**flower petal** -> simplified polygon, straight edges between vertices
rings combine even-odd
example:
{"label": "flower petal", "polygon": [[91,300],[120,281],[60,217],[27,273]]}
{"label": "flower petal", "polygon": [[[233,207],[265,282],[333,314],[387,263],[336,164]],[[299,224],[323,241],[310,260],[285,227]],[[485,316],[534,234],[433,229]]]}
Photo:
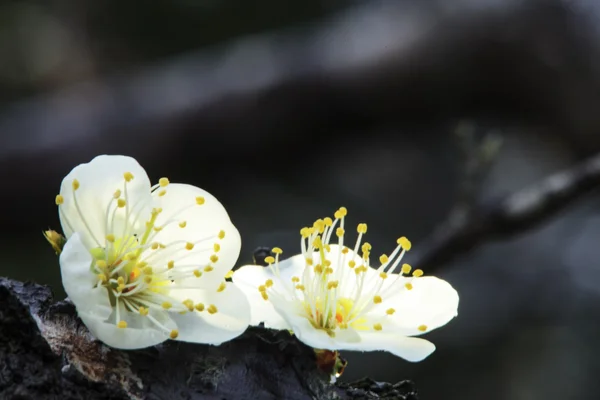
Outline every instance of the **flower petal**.
{"label": "flower petal", "polygon": [[435,350],[433,343],[420,338],[405,337],[394,332],[370,331],[360,331],[349,329],[335,331],[335,336],[330,336],[324,330],[315,328],[309,320],[293,310],[294,304],[283,305],[278,302],[275,306],[284,315],[298,339],[304,343],[314,348],[332,350],[373,351],[387,351],[408,361],[415,362],[423,360]]}
{"label": "flower petal", "polygon": [[[95,338],[112,347],[122,349],[139,349],[155,345],[163,342],[169,338],[169,332],[157,329],[152,326],[147,322],[141,322],[142,317],[148,321],[146,317],[126,312],[123,315],[123,319],[128,322],[128,326],[144,325],[143,327],[127,328],[119,328],[113,322],[92,313],[84,312],[78,312],[79,316]],[[169,329],[175,329],[175,324],[169,320],[165,313],[153,313],[153,316]]]}
{"label": "flower petal", "polygon": [[[267,279],[272,279],[277,285],[281,283],[274,277],[269,268],[256,265],[248,265],[242,267],[234,272],[232,279],[235,284],[246,296],[250,305],[250,312],[251,316],[250,321],[250,325],[258,325],[263,321],[266,328],[277,329],[291,329],[288,324],[275,309],[270,300],[264,300],[258,289],[259,285],[264,285]],[[285,269],[290,271],[294,268],[287,268]]]}
{"label": "flower petal", "polygon": [[[102,301],[101,305],[105,307],[108,301],[108,295],[103,287],[94,289],[98,280],[97,276],[90,269],[92,258],[88,250],[83,243],[80,233],[74,233],[66,243],[62,251],[59,259],[63,286],[68,296],[78,309],[78,310],[89,311],[100,305],[98,302]],[[105,301],[101,299],[103,297]]]}
{"label": "flower petal", "polygon": [[[183,246],[188,242],[195,244],[194,248],[183,256],[182,262],[186,264],[197,264],[203,267],[209,264],[215,269],[211,275],[217,276],[219,281],[236,264],[241,248],[241,239],[238,231],[231,221],[227,212],[223,206],[216,198],[206,191],[197,187],[185,184],[170,184],[164,189],[166,193],[162,196],[155,195],[157,206],[163,209],[155,224],[160,227],[170,221],[175,221],[167,225],[155,236],[156,240],[165,244],[176,241],[181,241]],[[157,253],[156,262],[168,263],[169,259],[169,252],[165,252],[166,257],[162,260]],[[219,257],[217,263],[209,260],[214,253]],[[218,239],[219,231],[225,231],[224,239]],[[214,247],[215,242],[221,248],[216,253]],[[197,198],[203,198],[203,204],[197,204]],[[185,221],[185,227],[180,227],[179,222]],[[174,259],[177,266],[178,260]]]}
{"label": "flower petal", "polygon": [[[116,190],[121,190],[124,199],[124,173],[129,172],[135,177],[127,184],[127,200],[129,210],[135,208],[146,213],[151,200],[150,193],[150,182],[146,173],[136,160],[130,157],[115,155],[101,155],[96,157],[88,163],[81,164],[74,168],[63,180],[61,185],[60,194],[63,198],[63,203],[60,207],[59,215],[64,234],[69,239],[74,232],[79,232],[86,247],[91,249],[104,244],[106,234],[107,208]],[[122,227],[126,212],[126,207],[117,210],[115,219],[116,229],[120,231]],[[74,190],[72,186],[75,179],[80,183],[78,189]],[[144,222],[146,215],[139,219],[140,225]],[[115,208],[115,203],[111,210]]]}
{"label": "flower petal", "polygon": [[[202,303],[205,307],[202,312],[194,311],[183,314],[175,313],[170,314],[172,320],[176,323],[179,333],[177,340],[217,345],[241,335],[247,328],[250,321],[250,307],[244,293],[232,283],[226,283],[226,289],[221,292],[214,290],[202,290],[188,289],[172,290],[170,296],[182,300],[191,299],[195,304]],[[209,311],[212,304],[216,308],[216,312],[211,314]]]}
{"label": "flower petal", "polygon": [[374,331],[366,332],[358,331],[360,338],[360,342],[354,343],[349,343],[345,350],[370,351],[387,351],[410,362],[417,362],[421,361],[435,351],[435,345],[427,340],[420,338],[402,336],[395,333],[373,332]]}
{"label": "flower petal", "polygon": [[[457,315],[459,299],[458,293],[447,281],[431,276],[417,278],[412,281],[413,290],[407,290],[400,284],[395,294],[387,298],[369,313],[370,317],[385,315],[385,310],[392,307],[396,312],[388,317],[405,336],[414,336],[428,332],[446,324]],[[418,326],[426,326],[421,331]]]}

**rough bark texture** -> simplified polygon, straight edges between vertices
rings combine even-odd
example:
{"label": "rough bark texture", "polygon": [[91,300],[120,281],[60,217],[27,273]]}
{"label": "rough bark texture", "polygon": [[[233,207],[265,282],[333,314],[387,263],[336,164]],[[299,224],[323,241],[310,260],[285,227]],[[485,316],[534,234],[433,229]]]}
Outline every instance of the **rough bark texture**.
{"label": "rough bark texture", "polygon": [[0,278],[0,399],[157,399],[187,400],[198,399],[397,399],[416,400],[417,396],[412,383],[405,381],[395,384],[381,383],[366,379],[356,383],[331,385],[327,383],[327,376],[317,368],[313,351],[286,332],[279,332],[253,327],[239,338],[218,347],[169,341],[156,347],[135,351],[121,351],[107,347],[94,339],[77,317],[74,307],[69,301],[54,303],[50,289],[43,286]]}

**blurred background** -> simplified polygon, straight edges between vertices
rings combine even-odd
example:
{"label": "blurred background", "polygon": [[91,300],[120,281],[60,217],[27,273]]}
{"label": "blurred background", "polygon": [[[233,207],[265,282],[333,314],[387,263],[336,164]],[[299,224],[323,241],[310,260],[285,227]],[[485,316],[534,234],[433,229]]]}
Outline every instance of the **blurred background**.
{"label": "blurred background", "polygon": [[244,241],[239,264],[250,263],[257,246],[281,246],[288,255],[298,251],[298,229],[346,205],[349,224],[369,223],[368,238],[377,254],[391,251],[398,236],[407,235],[414,245],[407,261],[454,284],[461,296],[458,319],[426,336],[437,345],[437,351],[422,363],[412,364],[385,353],[344,353],[350,362],[342,379],[352,380],[365,376],[384,381],[415,380],[423,400],[598,399],[600,366],[600,199],[594,190],[566,202],[569,206],[500,235],[485,234],[448,257],[421,257],[441,228],[457,218],[473,218],[498,206],[505,197],[536,184],[549,175],[572,167],[600,151],[600,4],[591,0],[459,0],[449,1],[268,0],[40,1],[0,1],[0,180],[3,184],[0,250],[7,256],[0,266],[0,275],[51,285],[58,299],[63,297],[57,258],[40,233],[46,228],[60,229],[54,199],[61,181],[74,166],[103,153],[132,155],[146,168],[153,182],[165,175],[173,182],[189,182],[210,191],[226,206]]}

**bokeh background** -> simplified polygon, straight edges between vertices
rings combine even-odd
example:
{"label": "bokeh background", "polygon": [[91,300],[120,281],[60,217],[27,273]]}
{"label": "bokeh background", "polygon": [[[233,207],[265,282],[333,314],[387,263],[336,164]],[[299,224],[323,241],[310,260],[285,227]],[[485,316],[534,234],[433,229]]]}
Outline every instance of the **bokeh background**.
{"label": "bokeh background", "polygon": [[[228,209],[244,240],[239,265],[249,263],[257,246],[281,246],[288,254],[297,251],[299,228],[346,205],[350,223],[369,222],[368,237],[377,253],[390,252],[398,236],[409,236],[415,250],[427,247],[433,233],[457,207],[476,211],[495,206],[497,200],[600,152],[600,4],[592,0],[459,0],[449,1],[255,0],[158,0],[142,2],[107,0],[1,1],[0,6],[0,166],[1,198],[0,275],[51,285],[58,299],[63,297],[57,259],[41,235],[43,228],[60,228],[54,200],[62,178],[76,165],[102,153],[134,155],[155,181],[161,176],[198,185],[216,195]],[[488,238],[445,262],[418,266],[451,282],[462,295],[458,319],[427,336],[439,348],[429,359],[414,365],[384,353],[345,353],[350,363],[342,379],[415,380],[423,400],[463,400],[598,399],[600,395],[600,197],[592,191],[559,213],[500,238]]]}

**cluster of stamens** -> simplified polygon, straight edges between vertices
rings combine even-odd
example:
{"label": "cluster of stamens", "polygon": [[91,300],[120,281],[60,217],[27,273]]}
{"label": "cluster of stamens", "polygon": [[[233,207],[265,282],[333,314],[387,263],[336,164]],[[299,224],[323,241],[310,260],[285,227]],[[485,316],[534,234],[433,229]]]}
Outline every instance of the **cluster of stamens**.
{"label": "cluster of stamens", "polygon": [[[346,208],[342,207],[334,213],[334,218],[317,219],[312,227],[301,228],[301,248],[305,261],[304,274],[292,277],[290,282],[284,282],[281,278],[281,285],[274,285],[271,278],[258,288],[262,296],[267,301],[271,295],[277,301],[290,296],[304,305],[305,315],[316,328],[323,329],[331,336],[335,336],[335,330],[351,327],[360,330],[382,330],[386,319],[397,311],[393,308],[389,308],[379,316],[366,318],[369,313],[388,296],[398,290],[397,280],[409,278],[399,290],[413,290],[412,280],[423,275],[423,271],[419,269],[413,270],[409,264],[400,264],[405,253],[411,249],[411,242],[403,236],[397,240],[397,246],[390,256],[384,254],[379,257],[380,266],[372,273],[367,273],[372,268],[370,262],[371,245],[367,242],[362,242],[363,236],[367,231],[367,225],[363,223],[357,225],[358,237],[351,254],[350,249],[344,245],[344,220],[347,213]],[[279,247],[271,250],[275,256],[270,256],[265,259],[274,276],[280,279],[279,258],[282,252]],[[334,232],[338,239],[338,245],[341,250],[332,256],[330,242]],[[384,287],[384,283],[391,276],[395,276],[394,281]],[[421,331],[428,330],[424,324],[417,328]],[[319,255],[317,263],[313,257],[315,252]],[[392,275],[399,268],[400,273]]]}
{"label": "cluster of stamens", "polygon": [[[194,303],[190,298],[180,302],[169,295],[171,282],[190,277],[200,278],[205,273],[209,273],[214,270],[213,264],[217,262],[221,246],[218,242],[226,236],[223,230],[214,235],[192,242],[179,240],[168,243],[162,243],[155,240],[157,235],[167,226],[176,224],[182,229],[186,229],[187,221],[176,218],[184,211],[191,207],[202,206],[206,200],[202,197],[196,197],[194,202],[176,212],[159,226],[156,221],[163,211],[161,208],[152,208],[148,219],[143,222],[144,215],[148,213],[149,203],[155,196],[162,197],[167,193],[169,182],[168,178],[161,178],[158,184],[151,188],[151,197],[139,201],[135,204],[130,204],[127,187],[134,177],[130,172],[125,172],[123,189],[117,188],[107,205],[104,230],[106,234],[104,238],[97,237],[91,228],[77,200],[77,193],[81,184],[76,178],[72,182],[72,200],[78,216],[85,228],[87,234],[95,243],[97,247],[90,249],[93,259],[92,269],[97,276],[97,285],[107,288],[109,299],[116,312],[115,324],[120,328],[127,328],[128,324],[120,310],[119,303],[121,302],[125,310],[146,317],[158,328],[168,333],[170,338],[175,339],[179,334],[177,330],[169,330],[153,316],[151,310],[165,310],[182,313],[206,311],[211,314],[218,313],[217,307],[213,304],[206,306],[202,303]],[[210,262],[204,265],[182,263],[186,257],[196,252],[211,252]],[[55,198],[63,220],[73,232],[73,225],[62,208],[65,198],[59,194]],[[123,228],[117,232],[116,219],[121,218]],[[227,285],[223,281],[217,289],[218,292],[224,291]],[[142,220],[144,228],[137,227]],[[178,285],[178,288],[195,288]]]}

